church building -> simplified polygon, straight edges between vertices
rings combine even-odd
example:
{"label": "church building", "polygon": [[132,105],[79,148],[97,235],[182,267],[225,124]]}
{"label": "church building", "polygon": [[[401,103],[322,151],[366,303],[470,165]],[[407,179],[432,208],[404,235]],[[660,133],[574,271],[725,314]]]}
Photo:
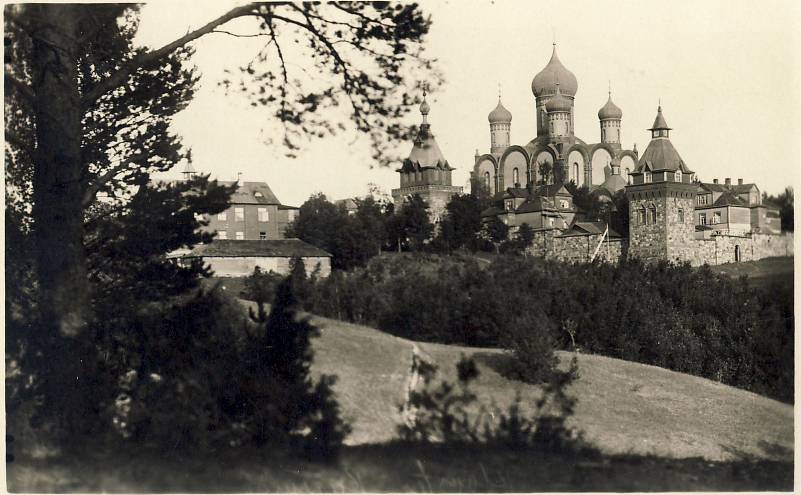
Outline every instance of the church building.
{"label": "church building", "polygon": [[[572,181],[578,186],[586,186],[591,189],[602,188],[612,195],[622,189],[628,181],[627,176],[635,167],[638,159],[636,149],[630,150],[622,147],[622,110],[612,102],[610,89],[608,100],[598,112],[600,141],[588,143],[576,136],[574,130],[574,105],[578,87],[577,78],[560,61],[554,44],[550,61],[532,80],[531,88],[536,116],[536,136],[524,145],[511,144],[511,130],[512,114],[503,106],[500,96],[496,108],[488,115],[491,143],[489,153],[480,154],[477,149],[474,159],[473,182],[483,185],[492,196],[511,188],[524,188],[528,186]],[[549,176],[540,178],[541,170],[550,170]]]}

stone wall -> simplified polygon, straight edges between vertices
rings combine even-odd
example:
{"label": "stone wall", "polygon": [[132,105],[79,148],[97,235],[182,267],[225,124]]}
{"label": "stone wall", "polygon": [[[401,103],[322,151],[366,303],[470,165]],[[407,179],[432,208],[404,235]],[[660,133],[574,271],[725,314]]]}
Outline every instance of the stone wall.
{"label": "stone wall", "polygon": [[[581,263],[590,261],[592,255],[602,238],[603,234],[574,235],[566,236],[559,235],[559,230],[555,229],[536,231],[533,241],[527,252],[532,255],[552,260]],[[621,258],[625,257],[628,249],[628,239],[609,239],[603,241],[595,260],[613,263],[619,262]]]}
{"label": "stone wall", "polygon": [[[288,274],[290,270],[290,257],[204,257],[203,261],[208,264],[217,277],[242,277],[251,275],[257,266],[263,271],[273,271],[282,275]],[[311,274],[319,263],[321,277],[327,277],[331,273],[330,257],[302,257],[307,274]]]}
{"label": "stone wall", "polygon": [[763,258],[789,256],[793,256],[793,234],[788,232],[783,234],[757,234],[735,235],[714,235],[707,239],[695,240],[695,256],[690,260],[692,265],[697,266],[705,264],[714,265],[735,262],[737,253],[739,253],[739,261],[755,261]]}

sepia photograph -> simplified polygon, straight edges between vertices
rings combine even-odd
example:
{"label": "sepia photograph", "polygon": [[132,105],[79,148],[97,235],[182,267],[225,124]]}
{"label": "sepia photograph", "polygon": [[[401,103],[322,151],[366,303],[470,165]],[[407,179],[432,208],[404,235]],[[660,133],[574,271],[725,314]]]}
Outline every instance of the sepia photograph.
{"label": "sepia photograph", "polygon": [[4,2],[4,406],[5,490],[14,493],[247,493],[794,492],[795,446],[794,192],[801,180],[801,4],[791,1],[473,0],[271,2],[155,0],[142,3]]}

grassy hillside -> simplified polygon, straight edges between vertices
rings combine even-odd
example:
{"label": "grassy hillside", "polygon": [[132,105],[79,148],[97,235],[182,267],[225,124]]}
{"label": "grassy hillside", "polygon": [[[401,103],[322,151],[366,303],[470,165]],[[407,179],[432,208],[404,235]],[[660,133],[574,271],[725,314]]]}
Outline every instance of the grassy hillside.
{"label": "grassy hillside", "polygon": [[776,257],[772,258],[766,258],[761,260],[735,263],[729,263],[710,267],[713,271],[730,276],[734,278],[739,278],[745,276],[756,286],[763,286],[775,281],[782,283],[793,284],[794,268],[794,257]]}
{"label": "grassy hillside", "polygon": [[[704,379],[659,368],[600,356],[579,355],[579,378],[571,390],[580,400],[572,425],[584,432],[588,440],[610,455],[627,453],[675,458],[702,457],[709,460],[729,460],[747,457],[792,460],[793,438],[793,411],[791,406],[745,391]],[[335,387],[346,418],[352,423],[353,431],[347,443],[351,445],[387,441],[395,436],[395,427],[400,420],[397,406],[403,401],[414,342],[388,335],[373,329],[315,316],[312,321],[323,330],[314,344],[316,354],[314,370],[319,373],[337,374],[340,378]],[[422,343],[416,343],[425,359],[439,366],[442,377],[455,381],[455,365],[462,353],[476,357],[481,374],[474,387],[481,401],[506,407],[512,400],[519,389],[527,403],[532,403],[539,393],[538,388],[503,377],[504,363],[510,358],[501,351]],[[569,361],[570,353],[558,353],[563,366]]]}

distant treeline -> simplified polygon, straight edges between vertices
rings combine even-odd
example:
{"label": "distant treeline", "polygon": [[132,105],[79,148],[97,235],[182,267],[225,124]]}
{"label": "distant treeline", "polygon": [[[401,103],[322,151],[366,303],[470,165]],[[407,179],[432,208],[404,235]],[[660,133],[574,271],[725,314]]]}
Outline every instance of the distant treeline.
{"label": "distant treeline", "polygon": [[335,271],[327,279],[296,281],[306,309],[314,313],[375,327],[406,338],[439,343],[503,347],[549,359],[553,348],[573,349],[649,364],[712,379],[787,402],[793,401],[793,287],[779,284],[759,288],[714,272],[707,267],[694,268],[663,263],[646,265],[634,260],[615,265],[562,264],[529,257],[501,256],[487,265],[467,256],[444,256],[421,254],[381,256],[371,259],[366,266],[346,271]]}

